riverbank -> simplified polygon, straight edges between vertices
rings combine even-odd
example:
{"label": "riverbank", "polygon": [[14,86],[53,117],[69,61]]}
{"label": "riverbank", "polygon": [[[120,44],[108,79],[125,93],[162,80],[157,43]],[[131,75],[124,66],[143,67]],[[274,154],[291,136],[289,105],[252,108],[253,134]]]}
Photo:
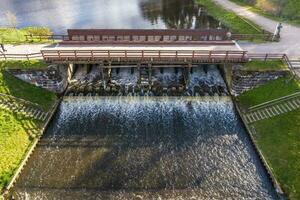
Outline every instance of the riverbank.
{"label": "riverbank", "polygon": [[[295,25],[300,26],[300,16],[297,17],[299,18],[297,19],[292,19],[289,17],[285,17],[273,14],[262,9],[262,8],[252,4],[244,2],[243,0],[229,0],[237,4],[247,8],[249,11],[257,13],[273,20],[289,23],[293,25]],[[300,15],[300,3],[299,1],[290,1],[288,7],[290,7],[290,9],[293,9],[293,13],[299,13],[297,14]],[[291,14],[292,12],[288,13]]]}
{"label": "riverbank", "polygon": [[[1,153],[0,162],[0,192],[6,186],[14,174],[16,170],[26,155],[26,153],[30,148],[40,133],[44,124],[44,121],[34,119],[33,117],[29,117],[22,114],[11,111],[1,99],[0,106],[0,119],[1,123],[0,128],[0,155]],[[20,68],[32,68],[45,67],[44,63],[37,61],[16,61],[12,62],[0,62],[0,93],[2,94],[9,95],[31,102],[40,107],[47,113],[53,105],[56,99],[56,95],[53,93],[29,84],[22,81],[5,72],[4,68],[16,68],[17,66]]]}
{"label": "riverbank", "polygon": [[[248,125],[252,128],[253,139],[255,143],[259,148],[277,181],[279,182],[282,189],[289,199],[300,199],[300,182],[298,177],[300,177],[300,159],[299,155],[300,147],[300,140],[299,136],[300,124],[300,108],[274,117],[257,121]],[[275,80],[244,93],[237,98],[239,106],[245,110],[252,106],[278,98],[292,94],[300,91],[300,83],[288,76]]]}
{"label": "riverbank", "polygon": [[27,27],[19,29],[15,28],[10,28],[0,27],[0,43],[7,44],[16,44],[14,45],[21,44],[26,44],[47,43],[51,42],[51,41],[47,39],[31,38],[29,36],[27,41],[26,35],[51,35],[53,34],[49,28],[45,27]]}
{"label": "riverbank", "polygon": [[222,7],[211,0],[199,0],[198,2],[199,4],[204,6],[208,13],[227,27],[234,33],[239,34],[260,34],[263,32],[263,28],[257,25],[249,20],[242,18],[233,12],[227,10],[223,8]]}

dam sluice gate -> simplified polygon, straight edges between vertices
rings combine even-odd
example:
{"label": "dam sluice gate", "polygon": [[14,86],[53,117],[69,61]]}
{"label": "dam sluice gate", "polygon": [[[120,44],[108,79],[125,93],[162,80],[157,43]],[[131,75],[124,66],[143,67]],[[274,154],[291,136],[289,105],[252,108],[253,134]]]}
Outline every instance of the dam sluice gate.
{"label": "dam sluice gate", "polygon": [[74,73],[69,83],[69,86],[66,95],[69,96],[228,96],[228,91],[220,71],[218,65],[192,65],[188,66],[178,65],[140,65],[104,66],[96,64],[78,64],[74,66]]}

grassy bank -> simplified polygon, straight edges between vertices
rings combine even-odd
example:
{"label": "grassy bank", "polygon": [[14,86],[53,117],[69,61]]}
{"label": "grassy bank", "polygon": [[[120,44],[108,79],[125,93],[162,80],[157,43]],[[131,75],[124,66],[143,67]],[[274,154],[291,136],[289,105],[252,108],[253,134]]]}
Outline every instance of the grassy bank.
{"label": "grassy bank", "polygon": [[45,109],[49,109],[56,98],[55,94],[46,90],[32,85],[16,78],[3,70],[6,68],[16,68],[18,67],[23,69],[34,68],[38,68],[45,67],[45,63],[38,61],[12,61],[10,62],[0,62],[0,93],[10,94],[10,95],[27,100],[40,105]]}
{"label": "grassy bank", "polygon": [[[283,8],[287,10],[286,11],[281,13],[284,13],[280,15],[269,12],[264,10],[260,7],[249,3],[245,3],[245,1],[243,0],[229,0],[231,1],[238,4],[239,5],[246,7],[251,11],[257,13],[273,20],[278,21],[289,23],[295,25],[300,26],[300,1],[294,0],[290,0],[285,8]],[[288,11],[288,9],[292,10],[293,11]],[[288,16],[286,15],[287,13],[288,15]]]}
{"label": "grassy bank", "polygon": [[0,28],[0,43],[9,44],[15,44],[34,43],[44,43],[51,42],[50,40],[44,39],[41,40],[36,38],[35,39],[31,39],[27,41],[25,35],[52,35],[52,33],[50,29],[49,28],[41,27],[27,27],[25,28],[20,29],[8,28]]}
{"label": "grassy bank", "polygon": [[[199,4],[204,6],[208,13],[221,22],[227,27],[234,33],[245,34],[258,34],[263,32],[262,28],[252,22],[248,21],[248,23],[237,15],[235,13],[228,11],[215,3],[211,0],[198,0]],[[253,26],[249,25],[253,23]],[[252,27],[255,26],[256,28]]]}
{"label": "grassy bank", "polygon": [[243,65],[242,70],[251,71],[270,71],[283,70],[287,69],[287,67],[285,63],[280,59],[277,60],[261,61],[258,60],[250,61]]}
{"label": "grassy bank", "polygon": [[[276,178],[279,182],[282,188],[289,198],[293,200],[300,199],[300,153],[300,109],[299,109],[274,117],[256,122],[252,124],[256,130],[253,136],[255,141],[262,153]],[[239,105],[245,108],[277,98],[285,96],[300,91],[300,83],[295,80],[291,80],[291,77],[287,76],[273,81],[254,89],[244,93],[238,97]]]}
{"label": "grassy bank", "polygon": [[254,136],[257,144],[261,150],[268,163],[271,167],[273,173],[280,184],[285,193],[288,195],[289,199],[296,200],[300,199],[300,131],[300,109],[281,115],[268,119],[260,121],[253,123],[256,130],[256,134]]}
{"label": "grassy bank", "polygon": [[245,108],[256,105],[278,98],[300,91],[300,83],[289,76],[285,76],[287,77],[280,78],[276,80],[271,81],[264,85],[253,89],[253,90],[248,91],[240,95],[238,98],[239,103]]}
{"label": "grassy bank", "polygon": [[[36,136],[29,133],[33,130],[41,130],[43,123],[28,117],[25,117],[0,108],[0,173],[0,192],[5,187],[22,161],[27,151],[35,140]],[[15,78],[11,75],[4,71],[4,67],[14,67],[18,66],[22,67],[24,66],[29,68],[31,62],[34,67],[40,67],[44,64],[36,62],[18,61],[20,62],[14,62],[0,63],[0,93],[8,94],[39,104],[46,112],[54,104],[56,97],[54,93],[32,85]]]}
{"label": "grassy bank", "polygon": [[15,171],[18,167],[23,159],[27,151],[33,142],[35,138],[32,137],[32,134],[28,134],[29,129],[41,129],[42,125],[41,122],[28,118],[25,118],[21,116],[18,116],[13,113],[9,111],[0,109],[0,122],[1,120],[0,129],[0,156],[1,154],[0,161],[0,191],[6,186],[12,177]]}

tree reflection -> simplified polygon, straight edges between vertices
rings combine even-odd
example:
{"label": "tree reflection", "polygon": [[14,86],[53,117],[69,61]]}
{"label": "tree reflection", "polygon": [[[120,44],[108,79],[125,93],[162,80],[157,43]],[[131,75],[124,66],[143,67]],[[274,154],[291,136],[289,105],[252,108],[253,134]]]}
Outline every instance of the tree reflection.
{"label": "tree reflection", "polygon": [[176,29],[189,29],[216,28],[219,26],[219,22],[208,15],[204,8],[199,5],[192,0],[145,0],[140,3],[140,7],[142,11],[143,17],[149,20],[153,24],[157,24],[159,20],[162,20],[165,24],[167,28]]}

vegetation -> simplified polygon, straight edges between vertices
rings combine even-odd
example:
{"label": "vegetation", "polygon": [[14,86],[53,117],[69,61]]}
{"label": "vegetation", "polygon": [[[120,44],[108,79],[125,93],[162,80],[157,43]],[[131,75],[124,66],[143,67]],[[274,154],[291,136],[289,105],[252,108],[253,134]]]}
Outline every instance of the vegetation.
{"label": "vegetation", "polygon": [[[255,122],[253,125],[256,130],[253,135],[256,143],[261,150],[264,157],[271,168],[273,173],[283,189],[290,199],[300,199],[300,158],[299,154],[300,150],[300,137],[299,133],[300,127],[300,108],[291,112],[267,119]],[[252,106],[274,99],[288,95],[300,91],[300,83],[289,76],[271,81],[268,83],[246,92],[238,97],[239,105],[244,108]]]}
{"label": "vegetation", "polygon": [[[40,130],[43,124],[39,121],[13,113],[9,111],[0,108],[0,174],[0,192],[9,181],[18,167],[26,153],[35,139],[35,136],[30,132],[33,130]],[[22,81],[5,72],[4,68],[36,68],[45,67],[44,63],[37,61],[12,61],[8,62],[0,62],[0,93],[8,94],[39,104],[43,109],[48,110],[54,104],[56,97],[54,93],[48,91]]]}
{"label": "vegetation", "polygon": [[273,173],[287,195],[289,199],[296,200],[300,199],[300,154],[299,156],[300,148],[300,136],[299,132],[300,128],[300,109],[296,110],[288,113],[264,120],[253,123],[256,130],[254,137],[258,146],[261,150],[263,154],[271,168]]}
{"label": "vegetation", "polygon": [[276,80],[271,81],[264,85],[256,88],[252,90],[246,92],[240,95],[237,100],[239,101],[240,105],[241,105],[246,108],[278,98],[300,91],[300,84],[297,80],[293,79],[289,76],[285,76],[287,77],[280,78]]}
{"label": "vegetation", "polygon": [[25,35],[52,35],[52,33],[50,29],[49,28],[41,27],[27,27],[25,28],[20,29],[12,28],[0,28],[0,43],[9,44],[14,44],[33,43],[40,43],[51,42],[47,39],[31,38],[27,38],[29,39],[27,42]]}
{"label": "vegetation", "polygon": [[242,6],[246,6],[252,11],[267,17],[278,21],[282,21],[297,25],[300,25],[300,1],[296,0],[250,0],[252,1],[246,0],[230,0]]}
{"label": "vegetation", "polygon": [[287,67],[285,63],[280,59],[276,60],[272,60],[264,61],[254,60],[247,63],[242,67],[242,70],[251,71],[270,71],[283,70],[287,69]]}
{"label": "vegetation", "polygon": [[40,129],[42,124],[32,119],[26,118],[22,118],[22,116],[18,116],[8,111],[0,109],[0,156],[0,191],[7,185],[11,178],[23,159],[27,151],[33,142],[34,140],[28,132],[29,125],[31,126],[35,126]]}
{"label": "vegetation", "polygon": [[262,33],[263,29],[257,25],[254,24],[254,23],[244,19],[240,17],[233,12],[228,11],[210,0],[198,0],[199,4],[203,5],[206,9],[208,13],[221,22],[226,26],[233,32],[235,33],[246,34],[257,34]]}
{"label": "vegetation", "polygon": [[24,60],[10,60],[12,61],[4,62],[0,62],[0,69],[33,69],[45,69],[47,66],[45,62],[40,60],[28,60],[30,61]]}
{"label": "vegetation", "polygon": [[[40,105],[45,109],[49,109],[55,100],[56,98],[55,94],[46,90],[32,85],[16,78],[3,70],[5,67],[9,67],[16,66],[17,63],[19,63],[21,69],[24,66],[28,68],[28,61],[20,61],[16,62],[0,62],[0,70],[1,68],[0,77],[0,93],[10,94],[10,95],[27,100]],[[40,63],[32,61],[30,61],[30,63],[34,63],[34,66],[40,66]]]}

